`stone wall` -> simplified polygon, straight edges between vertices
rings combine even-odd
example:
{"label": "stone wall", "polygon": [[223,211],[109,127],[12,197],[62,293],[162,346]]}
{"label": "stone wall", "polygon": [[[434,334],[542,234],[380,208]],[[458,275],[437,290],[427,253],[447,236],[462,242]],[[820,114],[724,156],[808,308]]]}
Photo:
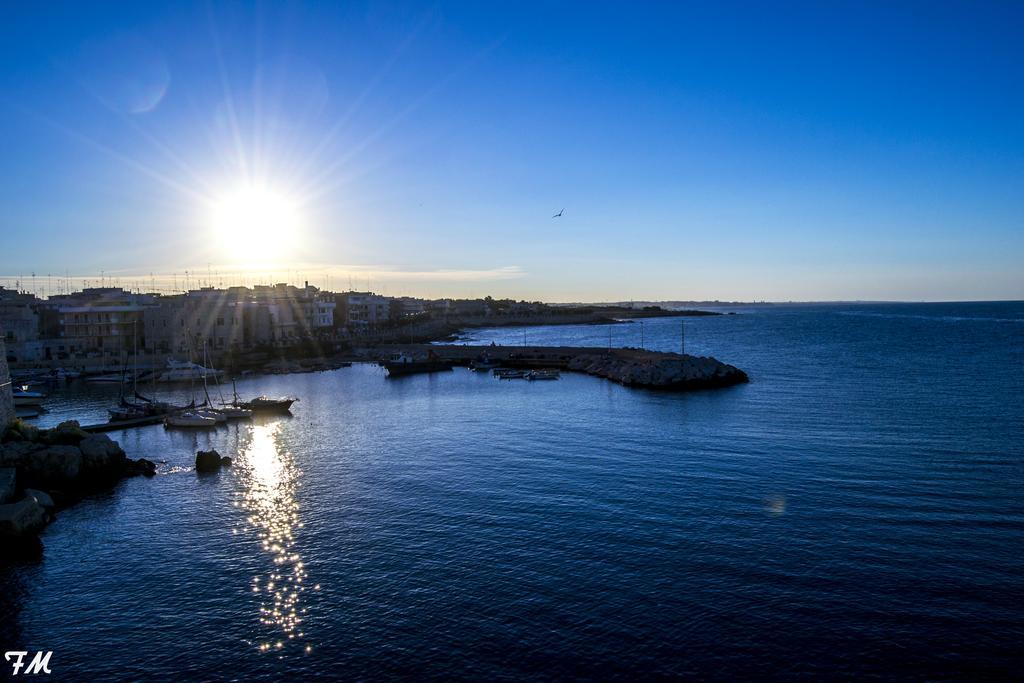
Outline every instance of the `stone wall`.
{"label": "stone wall", "polygon": [[12,389],[9,376],[3,330],[0,327],[0,431],[1,433],[15,416],[13,404]]}

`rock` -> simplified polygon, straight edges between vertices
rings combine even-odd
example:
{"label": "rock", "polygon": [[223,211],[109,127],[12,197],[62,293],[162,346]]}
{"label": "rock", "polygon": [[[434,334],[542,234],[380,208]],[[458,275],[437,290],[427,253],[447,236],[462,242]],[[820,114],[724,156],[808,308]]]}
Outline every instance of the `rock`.
{"label": "rock", "polygon": [[36,427],[20,419],[16,419],[8,426],[3,435],[3,442],[32,441],[36,441],[39,436],[40,430]]}
{"label": "rock", "polygon": [[224,466],[228,467],[232,465],[232,460],[231,458],[227,456],[223,456],[220,460],[221,465]]}
{"label": "rock", "polygon": [[82,452],[83,462],[93,465],[103,464],[107,457],[107,445],[110,440],[103,435],[96,434],[87,436],[78,444],[79,448]]}
{"label": "rock", "polygon": [[40,434],[40,440],[48,444],[55,445],[68,445],[77,446],[81,441],[90,435],[81,428],[79,422],[74,420],[70,420],[60,423],[58,426]]}
{"label": "rock", "polygon": [[79,448],[82,453],[82,467],[84,475],[94,478],[113,478],[121,475],[126,465],[127,457],[117,442],[104,435],[98,434],[90,434],[80,441]]}
{"label": "rock", "polygon": [[19,538],[34,537],[44,528],[49,518],[45,509],[33,497],[27,496],[15,503],[0,505],[0,537],[13,538]]}
{"label": "rock", "polygon": [[24,492],[26,497],[30,497],[36,500],[37,503],[48,512],[52,512],[56,506],[52,497],[46,492],[34,489],[27,488]]}
{"label": "rock", "polygon": [[0,504],[7,503],[12,500],[16,491],[17,483],[17,470],[13,467],[0,468]]}
{"label": "rock", "polygon": [[196,457],[196,468],[197,472],[208,472],[217,471],[221,466],[221,458],[219,453],[215,450],[209,451],[198,451]]}
{"label": "rock", "polygon": [[141,458],[137,460],[126,459],[123,471],[124,475],[128,477],[140,475],[150,477],[156,475],[156,465],[151,461]]}
{"label": "rock", "polygon": [[46,446],[26,441],[17,441],[15,442],[10,442],[0,445],[0,467],[21,467],[26,463],[30,455],[37,451],[43,450]]}
{"label": "rock", "polygon": [[28,453],[24,458],[23,464],[19,465],[19,474],[24,477],[26,484],[39,486],[45,488],[70,482],[76,479],[80,473],[82,462],[82,453],[77,447],[69,445],[54,445],[41,450]]}

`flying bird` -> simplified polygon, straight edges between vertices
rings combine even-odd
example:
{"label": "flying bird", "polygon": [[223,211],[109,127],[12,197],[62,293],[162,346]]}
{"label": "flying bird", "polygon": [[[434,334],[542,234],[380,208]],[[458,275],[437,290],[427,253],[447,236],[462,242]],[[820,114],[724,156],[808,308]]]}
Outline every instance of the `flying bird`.
{"label": "flying bird", "polygon": [[557,218],[562,216],[564,212],[564,208],[562,208],[559,212],[553,215],[552,218]]}

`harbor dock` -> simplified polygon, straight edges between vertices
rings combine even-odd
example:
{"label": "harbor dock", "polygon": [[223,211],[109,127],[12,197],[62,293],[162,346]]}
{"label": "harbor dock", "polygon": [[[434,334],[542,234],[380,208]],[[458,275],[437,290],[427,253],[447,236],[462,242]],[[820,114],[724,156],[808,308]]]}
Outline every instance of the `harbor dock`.
{"label": "harbor dock", "polygon": [[131,428],[159,424],[163,422],[165,415],[149,415],[136,418],[82,426],[82,430],[89,433],[98,433],[116,431]]}

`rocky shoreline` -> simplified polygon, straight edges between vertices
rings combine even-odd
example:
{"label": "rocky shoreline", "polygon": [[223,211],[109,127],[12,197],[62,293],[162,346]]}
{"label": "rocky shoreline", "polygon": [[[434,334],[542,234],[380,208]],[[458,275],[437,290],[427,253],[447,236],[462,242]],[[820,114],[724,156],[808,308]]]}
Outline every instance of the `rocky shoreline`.
{"label": "rocky shoreline", "polygon": [[749,378],[744,371],[710,357],[682,356],[667,357],[663,355],[656,357],[637,356],[633,357],[614,356],[610,354],[581,354],[573,357],[567,364],[567,369],[605,378],[627,386],[672,390],[689,390],[725,387],[748,382]]}
{"label": "rocky shoreline", "polygon": [[15,419],[0,438],[0,546],[5,556],[13,557],[37,555],[42,549],[37,536],[54,518],[57,511],[73,504],[88,494],[111,488],[124,477],[155,475],[155,464],[145,459],[134,460],[129,458],[117,442],[102,434],[91,434],[83,431],[77,421],[65,422],[51,429],[40,429]]}

